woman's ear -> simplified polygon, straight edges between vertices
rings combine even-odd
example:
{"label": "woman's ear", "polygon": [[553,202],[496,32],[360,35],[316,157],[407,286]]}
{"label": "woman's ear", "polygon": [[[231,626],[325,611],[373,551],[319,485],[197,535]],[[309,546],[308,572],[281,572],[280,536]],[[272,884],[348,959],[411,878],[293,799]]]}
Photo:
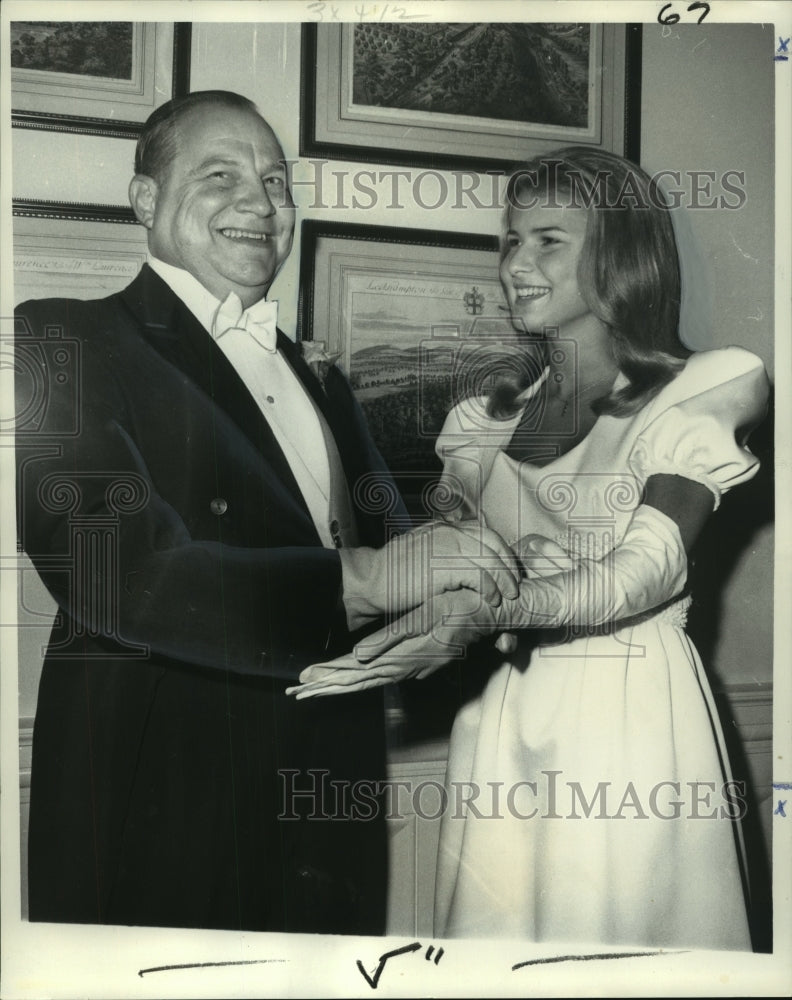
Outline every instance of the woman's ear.
{"label": "woman's ear", "polygon": [[149,230],[153,227],[158,191],[158,185],[154,179],[146,175],[136,174],[131,180],[129,188],[129,201],[138,220]]}

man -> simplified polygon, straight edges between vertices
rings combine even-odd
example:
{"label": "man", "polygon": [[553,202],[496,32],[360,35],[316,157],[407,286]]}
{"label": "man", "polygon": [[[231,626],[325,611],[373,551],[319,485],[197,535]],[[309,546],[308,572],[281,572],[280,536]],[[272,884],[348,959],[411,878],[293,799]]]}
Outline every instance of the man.
{"label": "man", "polygon": [[[494,572],[481,574],[466,556],[482,550],[464,533],[443,527],[386,544],[387,516],[355,486],[369,476],[393,490],[346,382],[334,369],[321,386],[289,340],[275,328],[276,306],[263,298],[291,249],[294,215],[279,141],[249,100],[227,92],[202,92],[172,101],[152,114],[139,141],[129,199],[149,238],[150,262],[126,290],[98,301],[46,300],[22,304],[17,317],[18,500],[21,541],[60,607],[43,668],[34,730],[29,841],[29,912],[32,920],[335,933],[382,933],[386,876],[385,822],[375,788],[385,775],[383,709],[377,692],[317,705],[297,704],[284,694],[305,665],[351,648],[354,630],[419,602],[430,587],[480,587],[493,602],[515,584],[495,538]],[[390,567],[427,549],[460,556],[452,573],[393,580]],[[19,362],[37,358],[38,371]]]}

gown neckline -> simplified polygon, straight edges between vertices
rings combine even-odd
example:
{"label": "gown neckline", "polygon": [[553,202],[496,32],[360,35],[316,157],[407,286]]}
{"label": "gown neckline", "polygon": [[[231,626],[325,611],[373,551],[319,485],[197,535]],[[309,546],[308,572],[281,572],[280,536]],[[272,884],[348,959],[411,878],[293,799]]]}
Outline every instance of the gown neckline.
{"label": "gown neckline", "polygon": [[[527,466],[538,469],[544,469],[570,455],[587,442],[602,420],[602,416],[598,415],[591,427],[582,438],[567,450],[552,456],[545,462],[538,462],[527,459],[516,458],[508,454],[508,450],[519,430],[525,411],[524,405],[517,422],[507,442],[501,451],[505,458],[519,466]],[[536,395],[549,376],[550,369],[548,365],[540,377],[525,390],[518,398],[526,404]],[[628,383],[628,379],[620,369],[610,386],[609,392]]]}

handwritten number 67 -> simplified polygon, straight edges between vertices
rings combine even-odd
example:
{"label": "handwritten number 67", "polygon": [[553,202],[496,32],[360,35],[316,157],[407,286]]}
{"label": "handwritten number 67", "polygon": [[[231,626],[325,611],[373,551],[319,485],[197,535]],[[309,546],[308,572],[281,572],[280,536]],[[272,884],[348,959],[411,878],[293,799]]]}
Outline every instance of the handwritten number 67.
{"label": "handwritten number 67", "polygon": [[[680,19],[680,15],[673,11],[667,14],[664,13],[674,5],[671,3],[666,3],[658,13],[657,22],[663,25],[672,25],[678,23]],[[710,11],[710,4],[703,2],[693,2],[687,8],[687,12],[691,13],[697,10],[702,11],[697,23],[701,24]]]}

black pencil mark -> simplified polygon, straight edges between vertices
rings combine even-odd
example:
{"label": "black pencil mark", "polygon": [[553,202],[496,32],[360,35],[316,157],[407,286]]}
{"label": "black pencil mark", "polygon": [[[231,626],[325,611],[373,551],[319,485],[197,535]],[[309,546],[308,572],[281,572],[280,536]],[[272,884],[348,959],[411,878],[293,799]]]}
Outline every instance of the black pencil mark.
{"label": "black pencil mark", "polygon": [[243,960],[177,964],[146,968],[138,971],[138,976],[142,978],[146,974],[169,971],[174,971],[192,969],[214,968],[230,966],[241,966],[276,963],[285,963],[287,959],[261,959],[259,960]]}
{"label": "black pencil mark", "polygon": [[[677,24],[680,20],[680,16],[677,12],[666,13],[666,11],[674,5],[671,3],[666,3],[660,10],[657,17],[657,22],[665,26]],[[687,12],[691,13],[697,10],[702,11],[697,23],[701,24],[710,12],[710,4],[705,2],[698,2],[698,0],[687,7]]]}
{"label": "black pencil mark", "polygon": [[687,7],[688,12],[692,12],[696,10],[701,10],[702,13],[698,20],[698,24],[701,24],[710,12],[710,4],[703,2],[693,2]]}
{"label": "black pencil mark", "polygon": [[654,956],[661,955],[686,953],[684,951],[680,952],[654,951],[643,951],[639,952],[603,953],[576,955],[566,955],[523,961],[512,966],[512,972],[528,966],[575,961],[606,960]]}
{"label": "black pencil mark", "polygon": [[421,947],[421,942],[414,942],[414,943],[386,953],[380,956],[377,967],[372,977],[369,976],[360,960],[356,963],[359,970],[373,990],[376,989],[386,963],[389,959],[400,955],[418,951]]}

